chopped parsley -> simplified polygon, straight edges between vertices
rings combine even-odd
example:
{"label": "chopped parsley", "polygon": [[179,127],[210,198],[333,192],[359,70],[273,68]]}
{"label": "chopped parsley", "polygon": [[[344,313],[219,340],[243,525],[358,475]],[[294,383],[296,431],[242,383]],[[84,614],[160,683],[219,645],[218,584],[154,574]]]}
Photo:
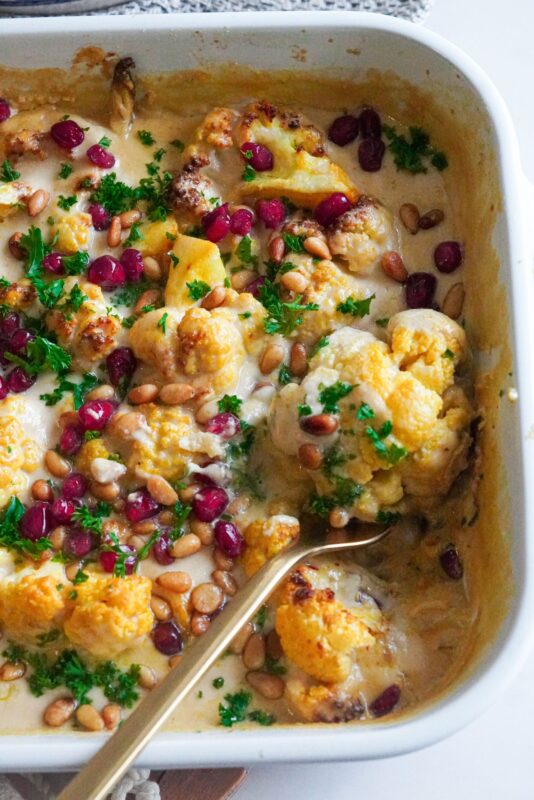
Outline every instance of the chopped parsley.
{"label": "chopped parsley", "polygon": [[310,358],[314,357],[319,351],[321,349],[329,345],[329,336],[323,335],[316,343],[312,348],[310,352]]}
{"label": "chopped parsley", "polygon": [[77,585],[85,582],[89,579],[89,575],[86,573],[80,568],[79,568],[76,573],[72,581],[73,585]]}
{"label": "chopped parsley", "polygon": [[105,149],[109,148],[111,144],[111,140],[109,137],[105,136],[99,140],[98,144]]}
{"label": "chopped parsley", "polygon": [[136,193],[134,189],[121,181],[117,180],[116,173],[112,172],[107,174],[102,177],[98,188],[91,194],[90,198],[91,202],[100,204],[113,216],[132,209],[136,205],[137,199]]}
{"label": "chopped parsley", "polygon": [[88,300],[88,296],[82,292],[79,285],[75,284],[68,295],[64,299],[60,307],[62,311],[70,312],[71,311],[75,312],[79,310],[85,301]]}
{"label": "chopped parsley", "polygon": [[22,358],[6,352],[5,356],[8,360],[22,367],[30,375],[37,375],[48,370],[55,372],[60,375],[68,371],[71,365],[71,356],[60,346],[41,336],[36,336],[33,340],[29,342],[26,348],[26,358]]}
{"label": "chopped parsley", "polygon": [[66,197],[60,194],[57,200],[58,207],[65,211],[69,211],[72,206],[76,204],[77,200],[77,196],[72,196]]}
{"label": "chopped parsley", "polygon": [[20,172],[16,171],[10,164],[6,158],[3,162],[0,168],[0,180],[3,182],[9,182],[17,180],[20,176]]}
{"label": "chopped parsley", "polygon": [[214,679],[213,678],[212,685],[215,689],[219,689],[223,687],[225,682],[223,677],[219,676]]}
{"label": "chopped parsley", "polygon": [[248,719],[257,723],[263,726],[269,726],[273,724],[276,720],[275,716],[263,710],[259,709],[255,709],[248,714]]}
{"label": "chopped parsley", "polygon": [[124,241],[122,247],[129,247],[136,242],[140,241],[144,239],[144,237],[140,230],[140,227],[138,223],[135,223],[131,225],[128,237]]}
{"label": "chopped parsley", "polygon": [[61,179],[66,179],[70,176],[73,171],[73,167],[68,163],[63,162],[65,163],[61,163],[61,167],[58,176]]}
{"label": "chopped parsley", "polygon": [[229,395],[225,394],[218,402],[218,408],[219,412],[229,412],[234,414],[238,416],[240,412],[241,407],[243,400],[235,395]]}
{"label": "chopped parsley", "polygon": [[250,164],[246,164],[243,171],[242,176],[242,180],[246,182],[252,182],[256,177],[256,171]]}
{"label": "chopped parsley", "polygon": [[18,552],[31,558],[38,559],[44,551],[51,549],[50,542],[45,536],[35,541],[22,537],[20,533],[20,522],[26,510],[24,506],[17,497],[12,496],[7,506],[0,516],[0,546]]}
{"label": "chopped parsley", "polygon": [[278,675],[282,675],[287,673],[287,668],[276,659],[271,656],[267,655],[265,662],[264,669],[271,674]]}
{"label": "chopped parsley", "polygon": [[375,324],[379,327],[384,328],[386,328],[389,322],[389,318],[381,318],[375,320]]}
{"label": "chopped parsley", "polygon": [[202,299],[205,296],[211,291],[211,286],[205,282],[201,280],[194,280],[194,281],[186,283],[189,293],[190,298],[195,301]]}
{"label": "chopped parsley", "polygon": [[254,625],[255,625],[262,630],[265,625],[267,618],[268,609],[266,605],[262,605],[258,611],[256,615],[253,620]]}
{"label": "chopped parsley", "polygon": [[376,517],[376,522],[390,526],[395,524],[400,521],[401,517],[401,513],[382,510],[379,510]]}
{"label": "chopped parsley", "polygon": [[228,693],[224,697],[225,703],[219,703],[219,720],[221,726],[228,727],[232,727],[235,723],[244,721],[246,719],[248,708],[252,699],[252,693],[242,690],[233,694]]}
{"label": "chopped parsley", "polygon": [[240,261],[244,264],[251,265],[257,265],[257,257],[252,254],[252,240],[250,236],[246,235],[240,241],[235,250],[235,254]]}
{"label": "chopped parsley", "polygon": [[374,410],[366,403],[361,403],[359,407],[356,416],[359,421],[370,419],[375,417]]}
{"label": "chopped parsley", "polygon": [[64,254],[61,258],[61,263],[66,274],[71,275],[78,275],[83,273],[86,269],[89,263],[89,256],[87,252],[80,251],[68,256]]}
{"label": "chopped parsley", "polygon": [[72,520],[79,523],[81,527],[91,530],[99,534],[102,534],[102,526],[103,518],[109,516],[111,509],[110,504],[100,501],[92,510],[85,506],[81,506],[76,508],[72,516]]}
{"label": "chopped parsley", "polygon": [[312,408],[307,404],[298,404],[297,408],[299,417],[308,416],[310,416],[313,412],[312,413]]}
{"label": "chopped parsley", "polygon": [[292,380],[292,376],[290,371],[287,365],[283,364],[279,369],[278,378],[280,384],[285,385],[289,384]]}
{"label": "chopped parsley", "polygon": [[319,399],[323,407],[323,412],[334,414],[339,413],[339,409],[338,402],[349,394],[355,387],[352,385],[338,380],[337,382],[328,387],[323,388],[320,392]]}
{"label": "chopped parsley", "polygon": [[430,144],[430,136],[418,126],[410,126],[408,130],[408,136],[398,134],[393,126],[383,125],[383,132],[388,140],[388,148],[392,153],[397,170],[407,171],[412,174],[426,173],[429,163],[439,171],[443,171],[448,165],[447,156],[441,151],[436,151]]}
{"label": "chopped parsley", "polygon": [[368,426],[365,431],[367,436],[372,443],[376,452],[379,457],[385,460],[392,465],[396,465],[408,455],[407,449],[393,442],[388,446],[384,441],[391,433],[393,429],[392,423],[388,419],[381,427],[378,431]]}
{"label": "chopped parsley", "polygon": [[85,373],[80,383],[76,384],[66,379],[61,379],[58,386],[51,393],[40,395],[40,399],[48,406],[56,405],[62,398],[64,393],[71,391],[73,395],[74,408],[78,410],[84,402],[86,394],[102,382],[92,373]]}
{"label": "chopped parsley", "polygon": [[146,146],[150,146],[154,144],[155,140],[151,132],[146,130],[139,130],[137,134],[142,144]]}
{"label": "chopped parsley", "polygon": [[451,360],[453,360],[455,356],[455,353],[448,348],[442,353],[442,357]]}
{"label": "chopped parsley", "polygon": [[370,306],[372,301],[375,297],[375,293],[370,296],[362,299],[357,299],[351,296],[337,305],[337,309],[340,313],[351,315],[355,317],[362,318],[370,313]]}
{"label": "chopped parsley", "polygon": [[148,281],[143,280],[136,283],[127,285],[121,289],[114,292],[112,301],[115,306],[133,306],[141,296],[143,294],[149,289],[154,288],[155,284]]}
{"label": "chopped parsley", "polygon": [[361,496],[364,490],[363,486],[348,478],[336,475],[331,475],[335,485],[335,491],[329,495],[320,495],[316,493],[312,494],[308,502],[308,508],[310,512],[322,517],[327,517],[331,510],[337,507],[349,507],[353,504],[354,500]]}
{"label": "chopped parsley", "polygon": [[157,324],[157,327],[161,329],[164,334],[166,334],[166,328],[168,316],[168,312],[164,312]]}
{"label": "chopped parsley", "polygon": [[287,251],[297,253],[303,253],[305,250],[304,245],[304,241],[306,237],[292,234],[288,233],[284,233],[282,236],[284,243],[286,247]]}
{"label": "chopped parsley", "polygon": [[280,297],[280,286],[266,279],[265,283],[260,287],[259,298],[269,314],[264,321],[264,330],[271,335],[278,333],[288,337],[303,321],[303,312],[318,310],[319,306],[313,303],[301,304],[301,296],[297,296],[292,302],[283,302]]}
{"label": "chopped parsley", "polygon": [[182,141],[178,139],[175,139],[170,142],[170,145],[177,149],[179,152],[183,152],[184,148],[185,150],[185,145]]}
{"label": "chopped parsley", "polygon": [[163,148],[161,148],[152,154],[155,161],[159,163],[162,160],[166,153],[166,150]]}

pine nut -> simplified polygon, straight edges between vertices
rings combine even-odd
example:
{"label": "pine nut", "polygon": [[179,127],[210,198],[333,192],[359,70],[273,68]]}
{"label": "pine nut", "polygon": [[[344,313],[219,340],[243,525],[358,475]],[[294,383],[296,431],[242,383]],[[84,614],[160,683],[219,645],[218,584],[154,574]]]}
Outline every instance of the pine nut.
{"label": "pine nut", "polygon": [[432,209],[421,216],[418,222],[418,226],[420,229],[427,230],[435,227],[443,221],[445,216],[443,211],[440,209]]}
{"label": "pine nut", "polygon": [[59,419],[59,423],[62,428],[64,428],[72,425],[76,426],[79,422],[79,418],[77,412],[73,411],[68,411],[60,414]]}
{"label": "pine nut", "polygon": [[186,503],[191,501],[201,488],[201,486],[197,483],[192,483],[182,489],[179,489],[179,496],[181,501]]}
{"label": "pine nut", "polygon": [[87,394],[86,399],[87,400],[107,399],[110,400],[115,399],[115,389],[110,385],[106,384],[102,384],[91,391]]}
{"label": "pine nut", "polygon": [[127,541],[127,544],[134,548],[138,552],[143,549],[146,543],[146,539],[143,537],[134,534],[129,537]]}
{"label": "pine nut", "polygon": [[168,405],[177,405],[185,403],[194,398],[196,391],[194,387],[186,383],[172,383],[164,386],[160,389],[159,398],[162,402]]}
{"label": "pine nut", "polygon": [[102,718],[104,722],[106,729],[110,730],[114,730],[118,725],[121,720],[121,710],[119,705],[114,703],[109,703],[103,708],[102,713]]}
{"label": "pine nut", "polygon": [[319,447],[312,443],[305,443],[300,446],[298,450],[298,458],[300,463],[305,469],[316,470],[320,468],[323,459],[321,451]]}
{"label": "pine nut", "polygon": [[192,579],[188,572],[180,571],[167,571],[159,575],[156,580],[156,583],[163,588],[169,591],[182,594],[189,591],[192,585]]}
{"label": "pine nut", "polygon": [[307,433],[317,436],[327,436],[332,434],[337,430],[339,423],[337,418],[330,414],[323,413],[305,417],[300,418],[300,427]]}
{"label": "pine nut", "polygon": [[307,354],[306,349],[303,344],[296,342],[292,345],[289,364],[292,375],[299,377],[303,376],[306,372],[308,367]]}
{"label": "pine nut", "polygon": [[305,291],[309,284],[308,278],[295,270],[293,270],[286,273],[280,278],[280,282],[285,289],[299,295]]}
{"label": "pine nut", "polygon": [[343,509],[335,508],[330,511],[329,518],[329,523],[332,527],[337,529],[344,528],[348,523],[350,519],[349,513]]}
{"label": "pine nut", "polygon": [[30,217],[35,217],[43,211],[49,203],[50,197],[49,193],[43,189],[38,189],[26,200],[28,213]]}
{"label": "pine nut", "polygon": [[400,283],[404,282],[408,276],[408,274],[401,255],[395,251],[390,251],[383,254],[381,261],[382,268],[385,274],[392,279]]}
{"label": "pine nut", "polygon": [[95,498],[108,502],[113,502],[120,496],[120,487],[118,483],[114,482],[100,484],[96,482],[91,482],[89,489],[91,493]]}
{"label": "pine nut", "polygon": [[199,407],[195,412],[195,420],[201,424],[205,424],[210,419],[218,413],[218,406],[216,400],[210,400]]}
{"label": "pine nut", "polygon": [[104,727],[104,722],[101,715],[98,712],[91,704],[83,704],[76,709],[76,717],[79,724],[87,730],[93,732],[101,731]]}
{"label": "pine nut", "polygon": [[246,644],[242,654],[242,660],[245,667],[249,670],[257,670],[262,668],[265,662],[265,655],[266,655],[264,638],[261,634],[256,632],[251,635]]}
{"label": "pine nut", "polygon": [[227,294],[225,286],[217,286],[204,297],[200,305],[203,309],[211,310],[221,306],[225,302]]}
{"label": "pine nut", "polygon": [[275,629],[273,629],[266,635],[266,652],[268,656],[272,659],[277,661],[283,656],[283,652],[279,636]]}
{"label": "pine nut", "polygon": [[231,277],[231,285],[233,289],[237,291],[241,291],[245,289],[258,275],[254,271],[245,269],[235,273]]}
{"label": "pine nut", "polygon": [[204,634],[207,630],[209,626],[210,622],[210,618],[208,615],[193,613],[191,620],[191,631],[194,636],[198,637]]}
{"label": "pine nut", "polygon": [[171,549],[171,555],[176,558],[186,558],[198,552],[201,548],[201,542],[198,536],[190,533],[185,535],[174,542]]}
{"label": "pine nut", "polygon": [[172,618],[172,613],[171,608],[165,600],[157,596],[153,595],[150,601],[150,606],[153,613],[157,620],[162,621],[166,621]]}
{"label": "pine nut", "polygon": [[399,216],[406,229],[413,235],[417,234],[419,224],[420,214],[417,206],[411,203],[404,203],[399,210]]}
{"label": "pine nut", "polygon": [[213,552],[213,558],[216,565],[218,569],[225,571],[230,571],[234,566],[234,561],[221,551],[219,548],[215,548]]}
{"label": "pine nut", "polygon": [[53,499],[53,493],[52,489],[49,484],[45,480],[39,479],[32,484],[31,491],[32,496],[35,500],[49,502]]}
{"label": "pine nut", "polygon": [[285,683],[280,677],[266,672],[258,671],[251,671],[246,674],[246,679],[249,684],[264,697],[272,700],[279,699],[283,696],[285,689]]}
{"label": "pine nut", "polygon": [[175,655],[169,658],[168,663],[169,668],[173,668],[179,664],[182,658],[181,654],[175,654]]}
{"label": "pine nut", "polygon": [[122,228],[120,218],[119,216],[113,216],[110,223],[107,234],[107,243],[109,247],[114,248],[119,246],[121,241],[121,232]]}
{"label": "pine nut", "polygon": [[67,530],[65,526],[56,526],[51,532],[49,536],[50,541],[52,548],[56,551],[62,550],[65,541]]}
{"label": "pine nut", "polygon": [[23,677],[26,671],[26,665],[21,662],[5,662],[0,668],[0,681],[8,682],[17,680]]}
{"label": "pine nut", "polygon": [[248,621],[235,636],[230,645],[231,652],[237,655],[242,653],[249,639],[254,632],[253,625]]}
{"label": "pine nut", "polygon": [[178,494],[167,480],[161,476],[157,475],[151,475],[147,481],[147,490],[156,502],[162,505],[169,506],[175,504],[178,500]]}
{"label": "pine nut", "polygon": [[145,536],[150,535],[157,530],[157,526],[153,520],[143,520],[133,524],[131,529],[134,534],[141,536]]}
{"label": "pine nut", "polygon": [[212,572],[212,576],[214,583],[222,589],[227,596],[234,596],[238,589],[238,585],[236,581],[230,573],[222,570],[216,570]]}
{"label": "pine nut", "polygon": [[153,688],[156,684],[157,680],[156,675],[153,670],[149,667],[145,665],[140,665],[140,668],[138,680],[138,685],[142,688],[149,690]]}
{"label": "pine nut", "polygon": [[128,394],[128,401],[134,405],[152,402],[157,398],[159,390],[155,384],[148,383],[132,388]]}
{"label": "pine nut", "polygon": [[264,375],[270,374],[273,371],[282,363],[284,356],[284,349],[281,345],[275,344],[269,344],[266,348],[262,356],[259,364],[260,370]]}
{"label": "pine nut", "polygon": [[77,574],[79,570],[83,568],[83,562],[77,561],[78,562],[73,562],[65,566],[65,573],[66,577],[69,581],[73,581]]}
{"label": "pine nut", "polygon": [[168,509],[166,510],[162,510],[158,515],[158,520],[161,525],[172,525],[174,521],[174,513]]}
{"label": "pine nut", "polygon": [[232,516],[237,516],[243,513],[249,507],[250,503],[250,498],[246,495],[237,495],[229,504],[226,510],[226,513]]}
{"label": "pine nut", "polygon": [[133,209],[128,211],[122,212],[119,216],[120,224],[122,229],[128,229],[134,224],[140,221],[141,217],[141,212],[137,209]]}
{"label": "pine nut", "polygon": [[56,478],[65,478],[70,473],[71,469],[69,462],[64,459],[54,450],[48,450],[45,455],[44,459],[47,470]]}
{"label": "pine nut", "polygon": [[279,236],[277,236],[270,241],[268,247],[269,256],[270,260],[277,264],[281,263],[284,257],[285,253],[285,244],[283,238]]}
{"label": "pine nut", "polygon": [[141,412],[129,412],[124,414],[114,416],[109,426],[110,432],[115,436],[124,440],[128,440],[132,438],[134,434],[142,428],[146,427],[146,419]]}
{"label": "pine nut", "polygon": [[331,254],[327,244],[322,238],[311,236],[304,239],[303,246],[305,250],[313,256],[325,260],[331,260]]}
{"label": "pine nut", "polygon": [[465,297],[465,290],[463,282],[458,282],[450,287],[443,301],[441,311],[455,321],[461,315],[463,308]]}
{"label": "pine nut", "polygon": [[72,716],[76,708],[76,701],[72,698],[67,697],[63,698],[59,698],[48,705],[45,710],[43,716],[43,720],[46,725],[50,727],[60,727],[66,723]]}
{"label": "pine nut", "polygon": [[[190,519],[189,524],[191,532],[197,535],[203,546],[208,546],[212,544],[214,540],[214,532],[212,527],[209,523],[194,519]],[[229,510],[228,513],[232,513]]]}
{"label": "pine nut", "polygon": [[144,274],[147,279],[156,282],[162,279],[162,270],[160,265],[156,258],[150,256],[146,256],[143,258],[144,270]]}
{"label": "pine nut", "polygon": [[8,247],[10,252],[12,256],[18,260],[25,260],[25,253],[20,245],[20,241],[23,234],[20,232],[16,232],[8,239]]}
{"label": "pine nut", "polygon": [[134,314],[138,316],[144,313],[142,310],[148,306],[156,306],[159,302],[161,298],[161,292],[157,289],[149,289],[140,296],[134,306]]}
{"label": "pine nut", "polygon": [[201,614],[212,614],[217,610],[223,601],[224,597],[221,588],[210,582],[206,582],[198,585],[191,591],[191,602],[194,609]]}

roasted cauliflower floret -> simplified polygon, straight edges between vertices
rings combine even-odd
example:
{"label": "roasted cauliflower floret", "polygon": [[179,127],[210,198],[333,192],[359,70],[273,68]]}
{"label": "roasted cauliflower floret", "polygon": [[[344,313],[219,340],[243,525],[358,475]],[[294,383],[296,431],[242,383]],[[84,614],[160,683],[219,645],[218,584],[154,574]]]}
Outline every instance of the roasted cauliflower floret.
{"label": "roasted cauliflower floret", "polygon": [[22,423],[22,419],[24,415],[25,403],[22,398],[9,397],[0,402],[0,508],[6,505],[12,495],[18,495],[27,488],[29,481],[29,473],[33,472],[38,466],[41,453],[37,443],[27,436]]}
{"label": "roasted cauliflower floret", "polygon": [[12,182],[0,183],[0,221],[4,220],[8,217],[16,213],[19,209],[19,204],[32,194],[32,188],[27,184],[20,181],[10,181]]}
{"label": "roasted cauliflower floret", "polygon": [[83,443],[79,451],[76,456],[76,470],[89,477],[92,475],[91,470],[91,463],[97,458],[108,459],[110,452],[101,437],[100,437]]}
{"label": "roasted cauliflower floret", "polygon": [[398,238],[393,223],[391,213],[377,201],[367,196],[361,196],[354,207],[339,217],[332,228],[328,233],[327,240],[332,255],[340,258],[351,272],[366,275],[379,265],[382,256],[385,252],[398,249]]}
{"label": "roasted cauliflower floret", "polygon": [[112,657],[130,648],[138,646],[152,629],[154,618],[150,608],[151,582],[147,577],[132,575],[124,578],[106,577],[93,574],[87,581],[77,586],[75,600],[69,600],[64,625],[64,632],[73,644],[86,650],[96,657],[105,658]]}
{"label": "roasted cauliflower floret", "polygon": [[173,249],[174,254],[178,260],[176,264],[171,267],[165,290],[165,305],[185,310],[190,307],[196,302],[187,285],[195,281],[202,281],[212,288],[223,284],[226,274],[218,246],[208,241],[184,235],[178,234]]}
{"label": "roasted cauliflower floret", "polygon": [[333,687],[320,684],[308,686],[301,680],[290,679],[287,681],[285,695],[295,710],[306,720],[312,722],[338,723],[347,722],[362,717],[364,712],[363,706],[359,699],[346,692],[340,690],[337,686]]}
{"label": "roasted cauliflower floret", "polygon": [[5,550],[0,550],[0,626],[6,637],[26,643],[35,639],[38,635],[45,634],[56,628],[60,627],[65,608],[65,599],[68,588],[66,584],[64,569],[60,563],[48,561],[38,567],[28,566],[17,568],[12,554]]}
{"label": "roasted cauliflower floret", "polygon": [[164,221],[144,222],[139,226],[139,232],[142,238],[136,243],[137,249],[145,256],[159,257],[171,250],[173,241],[178,232],[178,226],[176,221],[170,214]]}
{"label": "roasted cauliflower floret", "polygon": [[233,146],[232,131],[233,125],[236,117],[236,113],[230,109],[221,107],[216,107],[208,113],[197,130],[195,137],[198,143],[203,143],[221,149]]}
{"label": "roasted cauliflower floret", "polygon": [[[167,380],[171,380],[175,377],[177,369],[178,345],[177,329],[182,313],[171,307],[164,307],[146,313],[139,317],[129,332],[129,342],[137,358],[152,366]],[[164,316],[164,324],[160,323]]]}
{"label": "roasted cauliflower floret", "polygon": [[199,218],[214,208],[209,199],[213,199],[218,196],[211,180],[201,172],[201,169],[209,165],[210,161],[206,155],[194,154],[174,178],[169,189],[169,200],[173,208],[181,218],[197,223]]}
{"label": "roasted cauliflower floret", "polygon": [[81,250],[88,250],[89,239],[92,228],[92,220],[90,214],[83,212],[72,213],[63,216],[55,222],[51,229],[51,234],[55,242],[56,249],[63,253],[73,254]]}
{"label": "roasted cauliflower floret", "polygon": [[257,142],[267,147],[274,156],[273,170],[257,173],[254,181],[243,182],[240,188],[242,195],[258,195],[262,197],[287,197],[300,206],[312,207],[333,192],[344,192],[354,203],[359,193],[346,173],[327,156],[322,135],[318,129],[304,120],[302,116],[294,112],[280,110],[266,101],[252,104],[245,112],[237,130],[237,141],[238,147],[247,142]]}
{"label": "roasted cauliflower floret", "polygon": [[34,303],[37,295],[35,289],[28,279],[22,279],[7,286],[0,287],[0,304],[5,305],[12,309],[26,309]]}
{"label": "roasted cauliflower floret", "polygon": [[266,519],[258,519],[249,524],[244,533],[246,548],[243,557],[243,565],[246,573],[249,577],[259,570],[265,563],[269,559],[288,546],[298,537],[300,529],[299,521],[295,517],[279,514]]}
{"label": "roasted cauliflower floret", "polygon": [[[43,141],[47,138],[47,133],[43,131],[31,130],[25,128],[6,134],[4,144],[4,152],[6,156],[17,159],[28,154],[34,156],[40,160],[47,159],[47,154],[42,145]],[[17,114],[17,122],[19,116]]]}

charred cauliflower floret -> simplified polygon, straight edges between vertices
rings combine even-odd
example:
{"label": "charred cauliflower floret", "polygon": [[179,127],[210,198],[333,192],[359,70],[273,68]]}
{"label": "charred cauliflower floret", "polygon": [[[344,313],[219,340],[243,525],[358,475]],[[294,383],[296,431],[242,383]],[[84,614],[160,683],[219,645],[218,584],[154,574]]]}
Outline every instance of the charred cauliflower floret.
{"label": "charred cauliflower floret", "polygon": [[242,183],[240,190],[243,195],[257,195],[263,197],[276,197],[285,196],[298,205],[311,208],[333,192],[343,192],[354,202],[359,194],[346,173],[327,156],[324,140],[319,130],[309,123],[298,113],[280,110],[268,102],[259,102],[251,105],[245,112],[237,130],[237,143],[239,147],[247,142],[256,142],[267,147],[274,156],[273,170],[257,173],[253,181]]}
{"label": "charred cauliflower floret", "polygon": [[51,234],[55,242],[55,245],[60,252],[68,254],[73,254],[81,250],[88,250],[89,239],[92,228],[92,220],[90,214],[83,212],[72,213],[63,216],[55,222],[51,229]]}
{"label": "charred cauliflower floret", "polygon": [[32,189],[28,184],[18,181],[10,181],[12,182],[0,183],[0,222],[4,220],[18,211],[21,203],[32,193]]}
{"label": "charred cauliflower floret", "polygon": [[220,149],[227,148],[233,146],[232,131],[233,125],[236,118],[236,112],[230,109],[221,107],[216,107],[209,112],[203,120],[196,132],[196,141]]}
{"label": "charred cauliflower floret", "polygon": [[351,272],[366,275],[379,265],[382,256],[385,252],[398,249],[398,238],[394,227],[391,213],[377,201],[367,196],[361,196],[354,207],[339,217],[328,234],[327,240],[332,255],[340,258]]}
{"label": "charred cauliflower floret", "polygon": [[26,309],[34,303],[37,295],[35,289],[28,279],[21,279],[20,281],[14,282],[6,286],[0,287],[0,304],[5,305],[12,309]]}
{"label": "charred cauliflower floret", "polygon": [[96,657],[107,658],[112,657],[130,648],[138,646],[152,629],[154,618],[150,609],[151,581],[146,577],[134,575],[120,578],[91,575],[87,581],[77,586],[75,599],[68,601],[64,630],[65,634],[73,644],[86,650]]}
{"label": "charred cauliflower floret", "polygon": [[312,722],[337,723],[346,722],[359,718],[363,715],[364,709],[362,704],[358,698],[335,687],[314,684],[307,686],[302,680],[288,679],[286,686],[285,696],[294,708],[304,720]]}
{"label": "charred cauliflower floret", "polygon": [[[47,136],[45,132],[27,129],[22,129],[5,135],[4,148],[4,153],[8,157],[17,159],[28,154],[34,156],[40,160],[46,159],[47,155],[43,147],[43,143]],[[17,114],[17,121],[19,116]]]}
{"label": "charred cauliflower floret", "polygon": [[212,288],[222,285],[226,277],[225,270],[218,246],[208,241],[189,236],[178,234],[173,249],[174,254],[178,261],[170,270],[165,290],[165,305],[185,310],[193,305],[196,301],[188,286],[195,281],[202,281]]}
{"label": "charred cauliflower floret", "polygon": [[169,191],[169,200],[172,207],[180,217],[193,222],[198,222],[199,218],[214,208],[209,200],[218,196],[211,180],[201,172],[202,168],[209,166],[210,160],[206,155],[194,154],[173,179]]}
{"label": "charred cauliflower floret", "polygon": [[[129,342],[137,358],[153,367],[167,380],[171,380],[175,377],[177,368],[178,344],[177,330],[182,313],[171,307],[164,307],[146,313],[139,317],[129,332]],[[160,323],[164,317],[164,324]]]}
{"label": "charred cauliflower floret", "polygon": [[38,445],[25,432],[22,422],[25,412],[25,402],[20,398],[9,397],[0,402],[0,508],[6,505],[12,495],[18,495],[28,487],[29,481],[29,473],[33,472],[39,465],[39,458],[41,454]]}
{"label": "charred cauliflower floret", "polygon": [[244,533],[246,548],[243,557],[243,565],[247,576],[251,576],[263,566],[265,562],[287,547],[298,537],[300,528],[299,521],[295,517],[279,514],[266,519],[258,519],[249,524]]}

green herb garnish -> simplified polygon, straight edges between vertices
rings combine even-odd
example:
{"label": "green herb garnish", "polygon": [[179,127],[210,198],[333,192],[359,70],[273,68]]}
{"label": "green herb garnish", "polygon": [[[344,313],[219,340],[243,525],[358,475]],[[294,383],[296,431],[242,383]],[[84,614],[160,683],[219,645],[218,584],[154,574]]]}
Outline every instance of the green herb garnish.
{"label": "green herb garnish", "polygon": [[70,176],[73,171],[73,167],[68,163],[61,163],[61,167],[58,176],[61,179],[66,179]]}
{"label": "green herb garnish", "polygon": [[208,294],[211,290],[211,286],[205,282],[201,280],[195,280],[186,284],[189,291],[189,295],[192,300],[196,301],[201,299]]}
{"label": "green herb garnish", "polygon": [[301,304],[301,296],[297,296],[292,302],[283,302],[280,297],[280,286],[266,279],[265,283],[260,287],[259,298],[269,314],[264,321],[264,330],[271,335],[278,333],[288,337],[298,326],[302,324],[304,312],[318,310],[319,306],[313,303]]}
{"label": "green herb garnish", "polygon": [[146,146],[150,146],[154,144],[155,140],[151,132],[146,130],[139,130],[137,134],[142,144]]}
{"label": "green herb garnish", "polygon": [[0,181],[5,182],[9,182],[17,180],[20,176],[20,172],[16,171],[10,164],[6,158],[3,162],[0,168]]}
{"label": "green herb garnish", "polygon": [[388,148],[393,155],[395,164],[398,170],[402,170],[414,174],[427,172],[428,162],[438,170],[442,171],[449,165],[446,155],[441,151],[436,151],[430,144],[430,136],[418,126],[410,126],[408,130],[408,136],[398,134],[393,126],[383,125],[383,132],[388,140]]}
{"label": "green herb garnish", "polygon": [[323,412],[333,414],[339,413],[339,409],[338,402],[352,392],[355,386],[338,380],[337,382],[328,387],[323,388],[320,392],[319,399],[323,407]]}
{"label": "green herb garnish", "polygon": [[229,395],[225,394],[218,402],[218,408],[219,412],[229,412],[234,414],[238,416],[240,412],[241,407],[243,400],[235,395]]}
{"label": "green herb garnish", "polygon": [[351,315],[358,318],[362,318],[370,313],[370,306],[372,301],[375,297],[375,293],[370,296],[362,299],[357,299],[351,296],[337,305],[337,310],[344,314]]}

